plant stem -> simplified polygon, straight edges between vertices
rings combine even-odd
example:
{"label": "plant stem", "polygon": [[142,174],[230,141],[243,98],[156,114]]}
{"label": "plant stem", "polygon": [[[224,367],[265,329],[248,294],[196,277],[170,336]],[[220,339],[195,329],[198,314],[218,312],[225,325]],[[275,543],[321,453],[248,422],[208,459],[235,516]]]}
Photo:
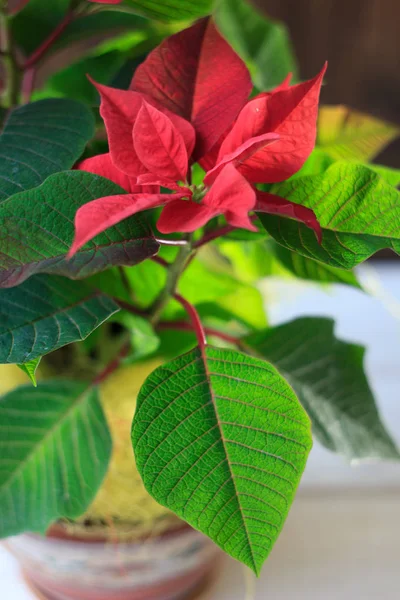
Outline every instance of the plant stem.
{"label": "plant stem", "polygon": [[[241,339],[214,328],[205,327],[201,324],[199,316],[194,306],[180,295],[175,293],[173,296],[183,306],[190,317],[191,317],[192,323],[180,320],[174,321],[161,321],[156,325],[156,329],[160,331],[165,330],[188,331],[194,331],[199,339],[204,343],[205,335],[216,337],[226,342],[236,346],[241,346]],[[144,317],[148,317],[148,312],[138,308],[124,301],[117,298],[113,298],[120,308],[134,315]]]}
{"label": "plant stem", "polygon": [[122,283],[125,289],[130,300],[134,300],[134,295],[132,287],[124,267],[123,266],[119,266],[118,268]]}
{"label": "plant stem", "polygon": [[[194,248],[197,249],[210,242],[239,229],[237,227],[230,225],[224,225],[226,226],[219,227],[204,234],[204,235],[198,242],[194,244]],[[257,215],[253,215],[249,218],[253,222],[257,220]]]}
{"label": "plant stem", "polygon": [[114,297],[113,299],[120,308],[137,316],[145,317],[148,316],[148,312],[145,310],[138,308],[137,308],[131,304],[121,299],[117,298]]}
{"label": "plant stem", "polygon": [[35,67],[31,67],[26,70],[23,77],[22,84],[21,97],[22,95],[21,102],[24,104],[29,103],[31,99],[32,94],[34,90],[36,77],[37,72]]}
{"label": "plant stem", "polygon": [[192,237],[190,236],[187,241],[187,244],[181,247],[175,260],[173,263],[169,264],[162,260],[163,261],[155,260],[159,264],[163,264],[163,266],[168,266],[168,275],[165,287],[155,301],[150,310],[150,320],[153,326],[156,326],[166,305],[174,295],[176,290],[179,279],[186,266],[187,262],[192,254]]}
{"label": "plant stem", "polygon": [[[156,328],[159,330],[166,330],[189,331],[193,331],[193,325],[185,321],[161,321]],[[205,327],[204,330],[206,334],[220,339],[236,346],[240,343],[240,339],[218,330],[217,329]]]}
{"label": "plant stem", "polygon": [[207,344],[206,335],[198,313],[194,306],[183,297],[179,294],[175,293],[173,296],[183,307],[186,311],[192,321],[193,329],[195,333],[200,349],[203,350]]}
{"label": "plant stem", "polygon": [[164,267],[165,268],[169,269],[170,265],[166,260],[161,257],[157,256],[155,256],[151,258],[152,261],[159,265]]}
{"label": "plant stem", "polygon": [[122,347],[118,353],[116,357],[114,357],[111,361],[99,374],[93,381],[93,385],[99,385],[109,377],[117,370],[120,365],[122,361],[128,354],[130,350],[131,344],[128,340]]}
{"label": "plant stem", "polygon": [[20,76],[19,69],[16,60],[14,47],[12,37],[10,33],[8,16],[6,12],[7,4],[7,0],[0,0],[0,53],[2,57],[2,61],[5,74],[5,86],[2,95],[2,105],[6,108],[11,108],[18,104]]}
{"label": "plant stem", "polygon": [[51,47],[61,36],[69,25],[76,17],[76,9],[80,7],[75,4],[77,3],[72,2],[67,12],[62,20],[48,37],[31,55],[25,62],[23,65],[23,70],[29,69],[37,64],[45,55]]}

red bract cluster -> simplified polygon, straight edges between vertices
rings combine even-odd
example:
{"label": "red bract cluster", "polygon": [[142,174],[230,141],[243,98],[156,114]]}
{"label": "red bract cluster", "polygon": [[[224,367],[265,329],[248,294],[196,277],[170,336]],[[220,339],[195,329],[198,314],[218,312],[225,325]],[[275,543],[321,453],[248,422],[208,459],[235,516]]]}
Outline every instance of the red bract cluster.
{"label": "red bract cluster", "polygon": [[[250,76],[244,63],[221,36],[211,20],[202,20],[190,28],[170,37],[154,50],[136,72],[128,92],[94,83],[101,95],[101,113],[108,135],[110,153],[81,162],[78,168],[105,176],[121,186],[128,193],[98,199],[82,207],[76,215],[76,236],[70,255],[99,233],[123,219],[143,210],[164,206],[157,226],[162,233],[191,232],[203,226],[215,216],[223,215],[232,226],[255,230],[248,213],[254,211],[281,214],[303,222],[314,229],[319,239],[322,232],[314,213],[308,209],[256,188],[254,184],[279,182],[289,178],[300,169],[311,152],[315,143],[319,94],[326,66],[313,80],[290,87],[290,75],[277,89],[248,100],[252,87]],[[191,186],[191,166],[197,161],[206,172],[203,186]],[[160,186],[169,189],[171,193],[160,193]]]}

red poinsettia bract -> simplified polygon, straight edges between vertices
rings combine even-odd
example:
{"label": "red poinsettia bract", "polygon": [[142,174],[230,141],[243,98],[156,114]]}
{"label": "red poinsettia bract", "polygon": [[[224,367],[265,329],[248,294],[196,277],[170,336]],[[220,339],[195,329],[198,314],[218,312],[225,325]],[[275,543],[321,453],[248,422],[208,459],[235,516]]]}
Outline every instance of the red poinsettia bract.
{"label": "red poinsettia bract", "polygon": [[[289,178],[301,168],[315,146],[319,94],[326,67],[312,80],[290,87],[290,75],[277,89],[248,100],[252,87],[249,73],[243,62],[219,34],[212,21],[205,19],[166,40],[154,50],[136,72],[129,90],[118,90],[93,82],[101,95],[101,114],[106,126],[110,154],[83,161],[78,168],[102,175],[120,185],[127,193],[101,198],[82,206],[76,214],[76,234],[70,256],[96,235],[125,218],[143,210],[164,206],[157,226],[162,233],[191,232],[203,226],[215,216],[223,215],[232,226],[255,230],[248,214],[253,211],[284,215],[303,222],[314,230],[320,240],[321,229],[313,211],[257,189],[254,184],[279,182]],[[191,186],[191,167],[197,160],[206,172],[203,186]],[[171,190],[169,194],[160,192],[160,186]]]}

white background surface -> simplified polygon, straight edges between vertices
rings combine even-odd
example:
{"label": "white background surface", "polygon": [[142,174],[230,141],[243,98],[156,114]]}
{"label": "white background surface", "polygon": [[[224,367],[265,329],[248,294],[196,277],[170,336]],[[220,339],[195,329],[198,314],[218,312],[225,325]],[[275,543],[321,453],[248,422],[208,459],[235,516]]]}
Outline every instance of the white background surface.
{"label": "white background surface", "polygon": [[[255,600],[398,600],[400,594],[400,464],[361,465],[354,469],[316,444],[312,452],[301,488],[282,535],[273,551],[260,580],[255,583]],[[379,268],[380,298],[375,298],[343,286],[323,291],[312,286],[264,282],[263,289],[272,300],[271,321],[275,324],[303,315],[331,316],[337,320],[337,333],[341,338],[368,345],[367,370],[386,424],[400,444],[400,267],[389,263]],[[235,562],[226,559],[221,577],[201,600],[247,600],[245,581],[245,570]],[[31,595],[21,580],[14,560],[0,546],[0,600],[33,600]],[[363,270],[362,280],[377,289],[377,282],[373,273]]]}

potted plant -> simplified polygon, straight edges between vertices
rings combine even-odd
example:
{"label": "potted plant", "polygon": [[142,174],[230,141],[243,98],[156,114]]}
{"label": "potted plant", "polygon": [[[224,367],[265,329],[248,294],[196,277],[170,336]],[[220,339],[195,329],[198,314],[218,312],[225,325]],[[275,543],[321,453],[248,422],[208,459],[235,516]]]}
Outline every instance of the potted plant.
{"label": "potted plant", "polygon": [[[381,421],[363,369],[363,348],[337,340],[330,319],[304,318],[276,327],[268,327],[265,303],[256,283],[272,273],[361,288],[353,268],[382,248],[400,249],[398,171],[367,163],[397,134],[396,127],[342,107],[322,107],[317,131],[320,92],[327,65],[312,80],[293,82],[287,73],[294,60],[282,25],[266,20],[247,3],[221,0],[210,18],[211,2],[75,1],[49,7],[40,0],[3,5],[0,11],[2,51],[4,124],[0,138],[0,363],[18,367],[3,367],[0,409],[0,531],[38,591],[58,599],[169,600],[196,590],[214,566],[217,547],[259,574],[284,524],[311,449],[313,435],[328,448],[350,459],[399,459],[399,453]],[[60,64],[62,49],[87,33],[91,49],[71,65]],[[149,21],[135,13],[168,21],[193,20],[181,28]],[[38,25],[30,38],[25,35],[33,18]],[[60,70],[51,73],[50,57]],[[20,382],[28,374],[34,385]],[[270,50],[277,52],[273,70]]]}

